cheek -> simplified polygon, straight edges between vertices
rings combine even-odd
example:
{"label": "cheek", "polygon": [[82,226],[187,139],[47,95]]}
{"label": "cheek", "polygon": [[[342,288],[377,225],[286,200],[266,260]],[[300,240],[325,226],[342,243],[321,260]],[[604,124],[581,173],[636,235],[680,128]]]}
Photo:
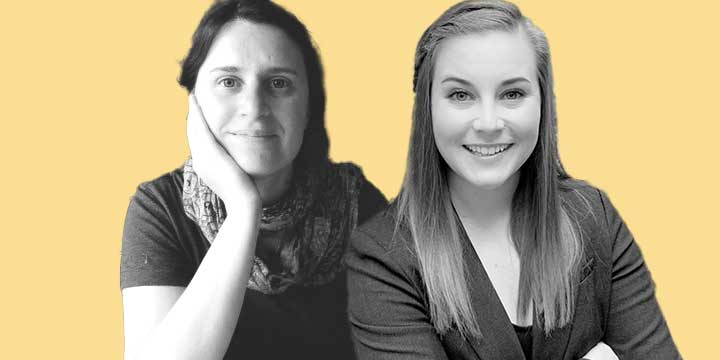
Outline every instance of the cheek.
{"label": "cheek", "polygon": [[308,106],[306,97],[301,96],[288,99],[279,99],[273,106],[273,113],[275,118],[279,121],[286,132],[292,135],[294,141],[302,141],[302,136],[309,120],[308,117]]}
{"label": "cheek", "polygon": [[457,145],[457,139],[462,136],[461,132],[454,126],[451,120],[444,116],[443,118],[442,111],[438,112],[433,111],[432,125],[435,145],[442,159],[453,168],[455,168],[453,165],[459,160],[458,156],[458,152],[460,149]]}
{"label": "cheek", "polygon": [[432,123],[435,141],[438,147],[452,147],[465,136],[469,128],[463,124],[462,114],[459,114],[455,111],[448,110],[447,108],[439,107],[432,111]]}
{"label": "cheek", "polygon": [[434,140],[437,147],[442,151],[443,145],[447,137],[445,125],[442,120],[442,118],[437,112],[433,111],[431,117]]}
{"label": "cheek", "polygon": [[431,115],[433,131],[436,143],[439,148],[444,144],[448,142],[456,130],[455,130],[453,125],[455,116],[453,112],[449,109],[447,105],[433,96],[431,99]]}
{"label": "cheek", "polygon": [[532,103],[517,110],[510,118],[514,134],[529,147],[534,148],[538,138],[541,112],[539,103]]}

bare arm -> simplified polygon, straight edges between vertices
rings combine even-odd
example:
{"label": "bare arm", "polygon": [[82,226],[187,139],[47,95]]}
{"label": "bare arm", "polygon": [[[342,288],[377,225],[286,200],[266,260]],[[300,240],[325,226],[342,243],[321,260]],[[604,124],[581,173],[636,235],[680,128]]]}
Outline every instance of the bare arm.
{"label": "bare arm", "polygon": [[126,346],[125,359],[222,359],[231,340],[242,305],[254,253],[256,230],[254,224],[242,219],[228,217],[193,278],[187,288],[158,286],[134,287],[123,290]]}
{"label": "bare arm", "polygon": [[211,246],[189,284],[186,288],[174,286],[145,286],[126,288],[123,293],[125,328],[125,359],[222,359],[230,343],[242,305],[255,250],[259,219],[261,212],[259,195],[253,181],[234,161],[216,140],[207,125],[193,95],[190,95],[188,118],[188,138],[193,158],[193,167],[202,180],[224,201],[228,214]]}

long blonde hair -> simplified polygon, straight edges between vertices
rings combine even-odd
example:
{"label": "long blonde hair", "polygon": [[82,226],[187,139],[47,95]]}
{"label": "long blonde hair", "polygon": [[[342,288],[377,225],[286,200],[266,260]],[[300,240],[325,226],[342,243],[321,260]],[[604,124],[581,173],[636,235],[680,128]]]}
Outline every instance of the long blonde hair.
{"label": "long blonde hair", "polygon": [[438,151],[434,138],[430,102],[435,51],[439,43],[445,38],[467,34],[491,31],[525,31],[534,49],[542,100],[538,143],[530,156],[520,169],[521,175],[512,203],[511,235],[521,261],[519,296],[519,308],[525,316],[531,302],[541,316],[543,329],[547,333],[571,321],[574,309],[574,281],[582,255],[582,244],[571,217],[561,203],[559,193],[568,176],[561,164],[557,147],[556,111],[553,87],[553,79],[548,42],[544,33],[522,14],[514,4],[498,0],[470,0],[456,4],[439,17],[423,34],[416,49],[414,79],[415,103],[413,111],[413,121],[406,172],[398,201],[397,227],[409,229],[417,253],[430,307],[430,317],[437,332],[443,334],[454,326],[465,336],[481,337],[477,322],[482,320],[482,314],[475,314],[470,303],[467,281],[469,275],[462,257],[461,234],[456,222],[447,181],[449,168]]}

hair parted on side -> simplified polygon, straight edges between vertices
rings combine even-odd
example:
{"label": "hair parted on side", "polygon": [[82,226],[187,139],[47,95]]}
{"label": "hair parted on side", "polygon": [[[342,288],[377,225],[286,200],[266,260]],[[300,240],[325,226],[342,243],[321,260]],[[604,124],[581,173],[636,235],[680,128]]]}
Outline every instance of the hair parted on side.
{"label": "hair parted on side", "polygon": [[467,0],[454,5],[429,26],[420,39],[416,49],[413,85],[415,96],[413,119],[406,171],[397,203],[397,228],[407,228],[411,234],[420,266],[430,306],[430,316],[437,333],[444,334],[454,326],[465,336],[482,337],[477,322],[482,320],[482,314],[475,314],[470,303],[467,279],[474,274],[467,274],[462,255],[461,233],[456,222],[447,179],[449,169],[435,144],[431,113],[431,93],[435,52],[439,43],[450,37],[494,31],[512,32],[523,31],[534,49],[542,101],[538,143],[529,158],[522,166],[520,180],[512,201],[511,237],[520,257],[521,266],[518,311],[525,316],[531,302],[541,318],[543,330],[547,333],[570,322],[574,311],[574,282],[582,256],[581,237],[573,225],[574,221],[561,203],[559,192],[566,190],[566,180],[570,179],[560,161],[557,145],[557,123],[552,71],[548,42],[544,33],[519,11],[514,4],[500,0]]}
{"label": "hair parted on side", "polygon": [[299,50],[304,62],[309,87],[308,122],[301,147],[294,162],[298,167],[311,168],[328,163],[329,141],[325,125],[325,113],[326,97],[322,64],[319,54],[307,29],[297,17],[285,9],[269,0],[216,0],[203,16],[192,37],[192,44],[181,65],[181,72],[177,82],[190,93],[194,90],[199,70],[204,62],[216,37],[226,25],[234,21],[243,20],[277,27],[290,38]]}

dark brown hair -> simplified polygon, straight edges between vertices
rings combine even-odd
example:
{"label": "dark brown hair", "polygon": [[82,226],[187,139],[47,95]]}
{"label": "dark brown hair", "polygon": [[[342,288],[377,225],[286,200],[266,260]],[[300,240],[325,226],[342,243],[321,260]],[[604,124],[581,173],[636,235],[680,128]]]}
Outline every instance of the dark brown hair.
{"label": "dark brown hair", "polygon": [[228,23],[238,20],[243,20],[276,27],[283,31],[297,46],[303,58],[309,86],[308,122],[301,147],[294,163],[300,167],[313,167],[326,163],[328,159],[329,142],[324,122],[326,99],[322,63],[318,52],[307,29],[297,17],[280,6],[268,0],[221,0],[214,3],[205,13],[194,33],[191,46],[185,58],[182,62],[182,69],[178,81],[188,92],[192,92],[195,86],[199,70],[205,60],[212,45],[217,35]]}

